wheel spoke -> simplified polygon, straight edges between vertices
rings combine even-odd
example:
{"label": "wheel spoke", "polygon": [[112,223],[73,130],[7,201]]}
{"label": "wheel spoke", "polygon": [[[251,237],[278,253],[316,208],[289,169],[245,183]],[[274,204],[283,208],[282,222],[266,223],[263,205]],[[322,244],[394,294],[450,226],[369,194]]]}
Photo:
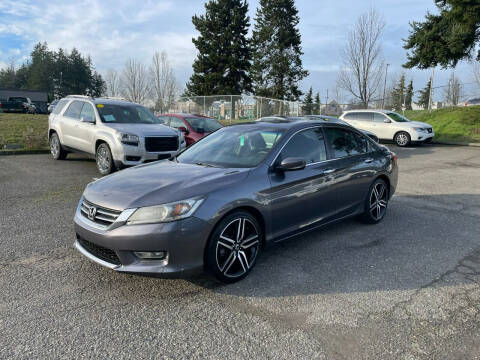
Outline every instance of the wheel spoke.
{"label": "wheel spoke", "polygon": [[244,261],[246,265],[247,269],[250,268],[250,264],[249,263],[246,255],[244,251],[239,251],[239,259],[243,258],[242,262],[243,261]]}
{"label": "wheel spoke", "polygon": [[218,244],[232,251],[233,250],[233,246],[227,244],[221,241],[219,241]]}
{"label": "wheel spoke", "polygon": [[385,192],[385,187],[382,185],[381,184],[380,191],[378,192],[378,196],[379,194],[378,200],[382,199]]}
{"label": "wheel spoke", "polygon": [[241,255],[240,252],[239,252],[237,256],[238,259],[243,269],[243,272],[246,272],[247,270],[247,269],[244,263]]}
{"label": "wheel spoke", "polygon": [[379,198],[379,194],[377,188],[376,190],[376,186],[374,186],[373,191],[374,197],[375,195],[375,197],[376,202]]}
{"label": "wheel spoke", "polygon": [[385,208],[387,207],[387,201],[383,200],[380,200],[379,202],[379,206]]}
{"label": "wheel spoke", "polygon": [[238,241],[242,240],[244,236],[245,226],[245,219],[240,217],[237,231],[236,240]]}
{"label": "wheel spoke", "polygon": [[245,240],[241,243],[241,247],[244,249],[246,249],[258,243],[258,235],[255,235]]}
{"label": "wheel spoke", "polygon": [[223,233],[220,237],[221,239],[226,241],[233,245],[235,242],[235,241],[231,239],[224,236],[223,237]]}
{"label": "wheel spoke", "polygon": [[234,252],[232,251],[221,269],[221,273],[222,272],[226,274],[234,262],[236,257],[235,256]]}

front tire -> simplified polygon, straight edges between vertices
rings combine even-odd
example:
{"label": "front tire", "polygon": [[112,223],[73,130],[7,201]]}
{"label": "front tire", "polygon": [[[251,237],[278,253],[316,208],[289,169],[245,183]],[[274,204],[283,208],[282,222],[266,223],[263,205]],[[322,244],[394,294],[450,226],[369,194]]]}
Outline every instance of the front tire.
{"label": "front tire", "polygon": [[96,154],[96,160],[97,168],[101,175],[104,176],[109,174],[115,171],[115,168],[112,154],[108,144],[102,143],[97,147]]}
{"label": "front tire", "polygon": [[411,138],[409,134],[406,132],[400,132],[395,135],[394,142],[400,147],[404,147],[408,146],[411,142]]}
{"label": "front tire", "polygon": [[263,237],[263,233],[259,223],[250,213],[243,211],[238,211],[229,215],[220,222],[216,227],[208,243],[206,253],[206,270],[215,276],[216,279],[224,283],[233,283],[241,280],[248,275],[255,265],[260,252]]}
{"label": "front tire", "polygon": [[386,214],[388,205],[389,195],[388,187],[385,181],[381,179],[377,179],[372,185],[369,191],[365,204],[364,212],[362,216],[362,220],[366,223],[371,224],[376,224],[382,221]]}
{"label": "front tire", "polygon": [[52,156],[54,160],[63,160],[67,157],[67,152],[63,149],[61,144],[57,133],[53,133],[50,137],[50,151]]}

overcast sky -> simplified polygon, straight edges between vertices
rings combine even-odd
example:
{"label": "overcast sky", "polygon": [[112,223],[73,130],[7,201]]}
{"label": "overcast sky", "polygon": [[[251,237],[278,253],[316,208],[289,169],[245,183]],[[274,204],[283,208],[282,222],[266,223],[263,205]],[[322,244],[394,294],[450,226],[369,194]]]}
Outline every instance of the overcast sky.
{"label": "overcast sky", "polygon": [[[191,21],[192,14],[204,13],[203,0],[147,0],[143,1],[107,0],[64,1],[56,0],[0,0],[0,68],[13,59],[19,64],[25,61],[34,44],[39,41],[47,41],[50,48],[77,48],[84,54],[90,54],[97,69],[102,72],[108,69],[120,69],[128,57],[135,57],[148,64],[155,50],[166,50],[176,73],[179,82],[182,88],[192,72],[191,66],[196,54],[191,38],[197,36]],[[400,65],[405,61],[402,39],[408,37],[409,21],[423,19],[427,10],[435,11],[434,0],[378,0],[374,1],[344,0],[329,1],[309,0],[296,0],[300,15],[300,29],[303,42],[303,64],[310,72],[310,76],[302,82],[302,87],[305,91],[311,86],[325,98],[326,90],[334,91],[338,69],[341,64],[340,50],[344,45],[348,30],[360,14],[373,6],[382,14],[387,24],[383,44],[386,61],[391,64],[389,73],[399,75],[403,70]],[[416,90],[425,87],[430,71],[411,70],[406,72],[408,77],[413,79]],[[463,83],[472,81],[470,66],[466,63],[459,65],[456,71]],[[438,71],[436,85],[446,83],[450,71]],[[249,0],[252,24],[258,0]]]}

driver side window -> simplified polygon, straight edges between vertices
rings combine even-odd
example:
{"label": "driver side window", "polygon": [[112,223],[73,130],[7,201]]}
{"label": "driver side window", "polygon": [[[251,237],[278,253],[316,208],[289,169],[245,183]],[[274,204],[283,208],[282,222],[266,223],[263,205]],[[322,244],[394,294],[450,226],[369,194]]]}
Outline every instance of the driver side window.
{"label": "driver side window", "polygon": [[95,119],[95,113],[93,107],[88,103],[84,103],[80,114],[80,120],[89,121],[94,121]]}
{"label": "driver side window", "polygon": [[281,161],[290,157],[301,158],[305,160],[307,164],[317,163],[321,161],[327,160],[327,156],[325,143],[322,128],[315,128],[302,131],[293,136],[281,152],[277,161]]}
{"label": "driver side window", "polygon": [[377,123],[385,123],[383,122],[388,119],[387,118],[385,115],[378,113],[374,113],[374,122]]}

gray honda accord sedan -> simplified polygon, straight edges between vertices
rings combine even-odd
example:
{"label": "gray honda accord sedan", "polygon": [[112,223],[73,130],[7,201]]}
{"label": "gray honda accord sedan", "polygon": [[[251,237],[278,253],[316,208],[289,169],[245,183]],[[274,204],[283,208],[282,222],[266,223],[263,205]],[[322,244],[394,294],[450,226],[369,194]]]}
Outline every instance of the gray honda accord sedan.
{"label": "gray honda accord sedan", "polygon": [[94,262],[120,272],[157,274],[161,276],[180,276],[205,271],[213,275],[222,282],[235,282],[245,277],[253,268],[262,250],[268,245],[352,216],[358,216],[366,222],[373,224],[380,222],[386,214],[388,203],[395,191],[398,174],[396,155],[352,127],[333,122],[305,120],[273,119],[223,128],[204,138],[174,158],[127,169],[93,182],[87,186],[78,205],[75,217],[76,248]]}

